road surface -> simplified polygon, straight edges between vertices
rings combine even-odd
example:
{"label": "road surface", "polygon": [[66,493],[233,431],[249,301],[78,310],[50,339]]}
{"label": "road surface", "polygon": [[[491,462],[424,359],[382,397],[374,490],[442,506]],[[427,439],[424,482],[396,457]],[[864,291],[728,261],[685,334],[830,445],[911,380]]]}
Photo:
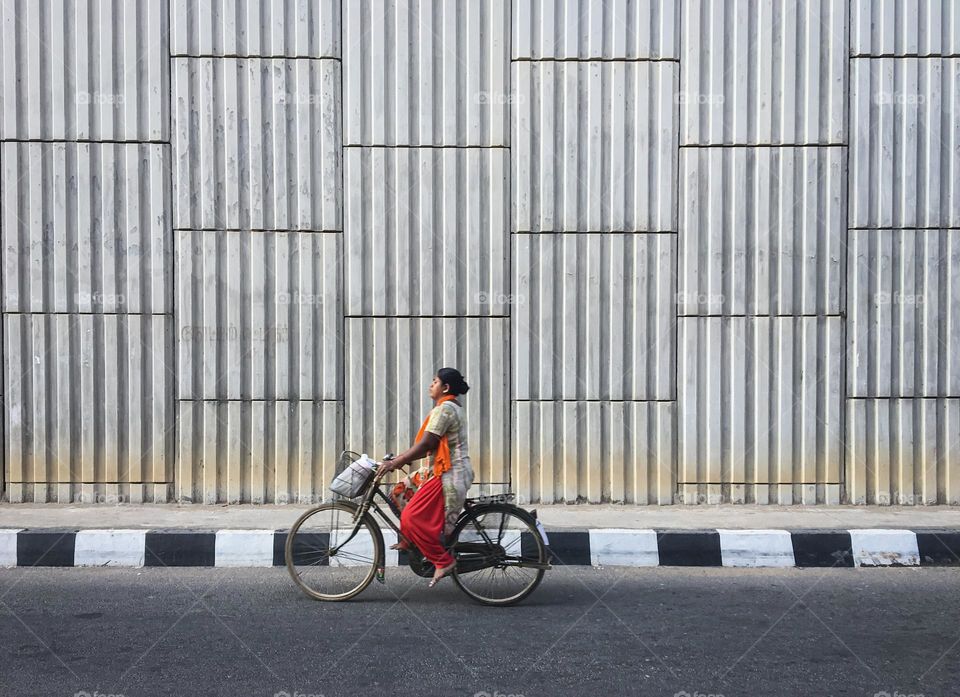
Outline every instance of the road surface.
{"label": "road surface", "polygon": [[512,608],[487,608],[473,603],[447,579],[432,591],[407,569],[389,569],[386,586],[375,584],[354,601],[336,604],[314,602],[299,594],[283,569],[119,569],[33,568],[0,570],[0,695],[23,696],[257,695],[283,697],[359,695],[459,695],[470,697],[643,694],[688,697],[748,695],[859,695],[888,697],[960,695],[960,568],[852,569],[554,568],[527,602]]}

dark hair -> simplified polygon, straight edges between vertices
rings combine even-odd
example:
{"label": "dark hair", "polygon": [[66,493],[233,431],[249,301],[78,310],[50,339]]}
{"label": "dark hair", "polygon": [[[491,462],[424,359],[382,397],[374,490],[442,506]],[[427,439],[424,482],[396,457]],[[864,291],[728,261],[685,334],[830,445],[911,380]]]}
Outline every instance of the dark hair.
{"label": "dark hair", "polygon": [[451,394],[460,395],[465,393],[469,390],[469,386],[462,375],[457,369],[445,367],[438,370],[436,375],[442,383],[449,385]]}

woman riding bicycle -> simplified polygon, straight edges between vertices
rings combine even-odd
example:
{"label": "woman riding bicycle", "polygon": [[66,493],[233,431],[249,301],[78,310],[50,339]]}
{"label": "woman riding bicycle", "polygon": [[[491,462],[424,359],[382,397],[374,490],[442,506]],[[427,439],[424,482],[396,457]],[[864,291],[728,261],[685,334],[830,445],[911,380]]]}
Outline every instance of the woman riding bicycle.
{"label": "woman riding bicycle", "polygon": [[[375,578],[384,584],[386,567],[401,561],[398,555],[388,560],[381,521],[400,541],[393,549],[408,549],[406,563],[416,575],[431,578],[430,587],[449,574],[459,589],[475,600],[486,605],[505,606],[520,602],[537,587],[550,566],[547,536],[533,514],[512,503],[512,492],[481,500],[465,498],[474,478],[467,447],[467,430],[459,397],[470,388],[456,369],[441,368],[428,388],[434,405],[421,426],[413,446],[394,458],[387,454],[379,465],[353,451],[343,450],[338,457],[335,477],[330,487],[335,497],[303,512],[290,529],[283,549],[287,568],[296,585],[314,600],[347,601],[366,589]],[[426,465],[385,492],[382,479],[388,472],[425,457]],[[387,505],[385,510],[378,504],[377,498]]]}
{"label": "woman riding bicycle", "polygon": [[395,486],[391,497],[401,511],[400,530],[403,538],[393,549],[410,549],[407,539],[413,543],[436,569],[429,586],[433,587],[440,579],[453,572],[457,563],[445,547],[446,537],[452,532],[474,477],[468,453],[466,425],[458,396],[466,393],[470,388],[458,370],[451,368],[440,368],[427,390],[435,405],[424,420],[412,446],[392,459],[381,463],[382,470],[389,472],[426,456],[427,463]]}

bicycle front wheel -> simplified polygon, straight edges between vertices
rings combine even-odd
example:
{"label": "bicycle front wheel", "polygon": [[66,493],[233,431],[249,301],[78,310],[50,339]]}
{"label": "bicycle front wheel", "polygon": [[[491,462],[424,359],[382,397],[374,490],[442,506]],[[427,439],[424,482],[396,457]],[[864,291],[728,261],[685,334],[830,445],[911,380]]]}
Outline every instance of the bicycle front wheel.
{"label": "bicycle front wheel", "polygon": [[304,513],[294,524],[287,537],[285,548],[286,566],[295,583],[309,596],[317,600],[336,601],[348,600],[363,591],[374,578],[378,561],[383,557],[383,538],[378,526],[369,512],[360,520],[358,528],[354,523],[355,505],[341,501],[323,504]]}
{"label": "bicycle front wheel", "polygon": [[453,576],[455,582],[467,595],[481,603],[491,605],[508,605],[516,603],[528,596],[538,585],[549,565],[546,547],[531,515],[519,507],[507,504],[488,504],[475,507],[461,519],[453,533],[454,547],[457,563]]}

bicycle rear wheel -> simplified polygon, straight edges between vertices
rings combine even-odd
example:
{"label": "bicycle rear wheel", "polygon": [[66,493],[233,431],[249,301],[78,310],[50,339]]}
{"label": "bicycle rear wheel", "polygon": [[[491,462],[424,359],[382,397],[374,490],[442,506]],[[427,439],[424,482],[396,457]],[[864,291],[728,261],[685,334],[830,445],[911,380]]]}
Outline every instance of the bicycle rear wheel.
{"label": "bicycle rear wheel", "polygon": [[361,519],[359,527],[353,536],[355,505],[341,501],[323,504],[304,513],[296,522],[288,534],[285,546],[286,566],[295,583],[309,596],[317,600],[338,601],[350,599],[365,589],[374,578],[378,561],[383,557],[383,538],[378,526],[369,513]]}
{"label": "bicycle rear wheel", "polygon": [[548,562],[546,547],[537,529],[535,519],[522,509],[508,504],[488,504],[474,507],[460,520],[452,535],[457,562],[453,577],[455,582],[467,595],[481,603],[491,605],[508,605],[516,603],[528,596],[542,580]]}

